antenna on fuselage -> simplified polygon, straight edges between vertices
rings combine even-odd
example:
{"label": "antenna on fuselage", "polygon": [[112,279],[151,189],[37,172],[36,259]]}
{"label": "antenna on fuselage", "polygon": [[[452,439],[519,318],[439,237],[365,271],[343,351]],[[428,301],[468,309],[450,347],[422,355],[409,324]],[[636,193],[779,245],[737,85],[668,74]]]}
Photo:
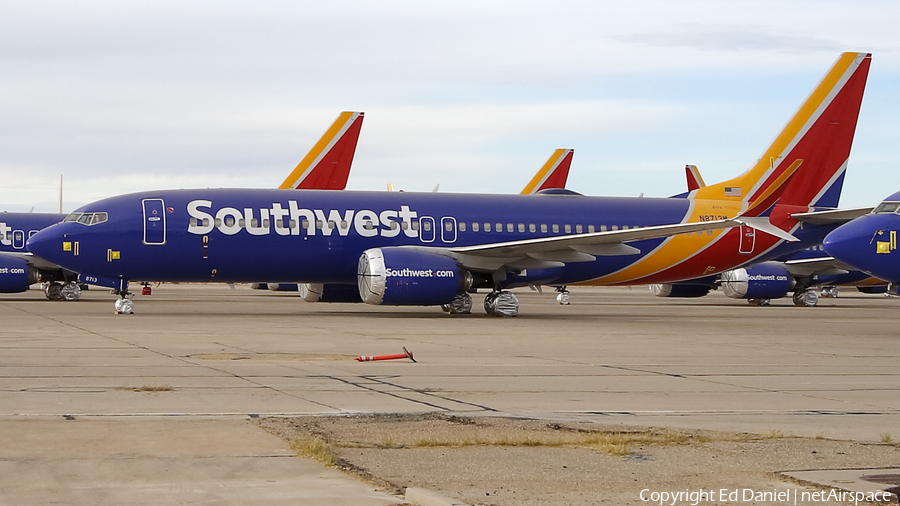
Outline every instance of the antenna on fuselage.
{"label": "antenna on fuselage", "polygon": [[63,196],[63,176],[61,173],[60,178],[59,190],[58,205],[58,214],[62,214]]}

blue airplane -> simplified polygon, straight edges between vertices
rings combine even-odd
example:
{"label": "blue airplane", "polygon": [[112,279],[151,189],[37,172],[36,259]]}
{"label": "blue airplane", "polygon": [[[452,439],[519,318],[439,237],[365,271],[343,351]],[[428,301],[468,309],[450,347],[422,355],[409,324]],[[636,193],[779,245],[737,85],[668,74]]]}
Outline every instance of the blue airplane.
{"label": "blue airplane", "polygon": [[[86,221],[97,217],[48,213],[15,213],[3,212],[0,216],[0,293],[18,293],[26,291],[33,284],[41,282],[46,296],[49,300],[78,301],[86,284],[78,281],[79,274],[65,269],[33,254],[26,247],[27,239],[42,229],[66,219],[77,220],[89,225]],[[360,112],[348,111],[342,113],[279,187],[286,189],[342,189],[346,186],[364,114]],[[62,186],[60,186],[60,210],[62,207]]]}
{"label": "blue airplane", "polygon": [[[747,300],[750,305],[769,305],[772,299],[782,298],[791,293],[794,305],[812,307],[818,303],[819,295],[814,288],[819,288],[825,297],[837,297],[837,285],[851,285],[865,293],[883,293],[886,289],[884,281],[852,268],[826,254],[822,245],[817,245],[796,253],[791,253],[769,261],[740,267],[714,276],[674,283],[649,285],[651,292],[658,297],[677,298],[693,298],[705,296],[712,290],[722,288],[725,295],[731,298]],[[815,213],[820,225],[832,225],[836,227],[866,213],[870,212],[873,208],[861,208]],[[685,169],[689,191],[704,187],[705,184],[696,165],[687,165]],[[838,202],[836,196],[833,201],[820,200],[819,204],[837,207]],[[672,198],[684,198],[685,193]]]}
{"label": "blue airplane", "polygon": [[488,315],[517,315],[519,302],[509,288],[526,286],[621,285],[674,282],[717,274],[740,265],[818,244],[831,228],[815,225],[804,216],[819,211],[819,201],[840,192],[872,55],[846,52],[837,61],[760,159],[739,177],[692,191],[686,198],[589,197],[577,195],[500,195],[244,189],[203,189],[144,192],[104,199],[76,210],[75,219],[46,228],[27,241],[31,252],[83,274],[83,278],[118,290],[117,311],[130,312],[129,280],[244,282],[275,279],[356,287],[365,303],[394,305],[449,305],[452,313],[470,313],[474,289],[490,289],[483,304]]}
{"label": "blue airplane", "polygon": [[871,275],[890,282],[889,293],[896,295],[898,283],[900,283],[900,263],[897,251],[897,236],[900,229],[900,191],[889,196],[875,208],[873,212],[855,219],[837,228],[826,237],[823,245],[827,253],[836,259]]}
{"label": "blue airplane", "polygon": [[79,300],[82,288],[77,281],[77,274],[64,269],[57,265],[35,256],[26,248],[27,239],[41,230],[66,218],[66,214],[46,213],[16,213],[2,212],[0,216],[0,293],[17,293],[24,292],[33,284],[43,281],[45,296],[51,300]]}

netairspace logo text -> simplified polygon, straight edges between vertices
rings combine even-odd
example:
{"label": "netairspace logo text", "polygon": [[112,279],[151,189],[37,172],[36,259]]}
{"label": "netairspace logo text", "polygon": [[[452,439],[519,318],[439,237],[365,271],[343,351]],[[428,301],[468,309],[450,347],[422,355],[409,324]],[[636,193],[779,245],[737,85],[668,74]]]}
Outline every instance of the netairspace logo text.
{"label": "netairspace logo text", "polygon": [[788,489],[780,490],[776,489],[763,491],[747,488],[739,489],[708,489],[673,491],[653,491],[649,489],[643,489],[640,493],[640,500],[652,504],[673,506],[686,505],[697,506],[704,503],[755,503],[759,502],[778,503],[789,505],[807,505],[821,503],[837,503],[857,505],[861,502],[888,502],[893,500],[894,494],[885,491],[869,492],[852,492],[835,489],[819,490]]}

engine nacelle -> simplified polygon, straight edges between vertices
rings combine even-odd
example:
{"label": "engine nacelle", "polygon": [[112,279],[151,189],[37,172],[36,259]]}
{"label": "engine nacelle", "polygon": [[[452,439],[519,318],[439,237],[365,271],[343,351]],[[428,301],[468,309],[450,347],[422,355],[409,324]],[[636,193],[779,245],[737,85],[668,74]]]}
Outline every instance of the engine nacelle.
{"label": "engine nacelle", "polygon": [[309,302],[344,302],[357,303],[362,302],[359,289],[357,285],[332,284],[325,284],[305,283],[299,285],[300,296],[305,300]]}
{"label": "engine nacelle", "polygon": [[38,272],[24,260],[19,258],[0,256],[0,293],[18,293],[27,291],[30,285],[38,282]]}
{"label": "engine nacelle", "polygon": [[455,259],[439,254],[398,247],[385,247],[366,250],[360,257],[358,265],[358,284],[359,294],[364,302],[376,305],[439,305],[451,302],[457,294],[465,292],[472,286],[473,280],[471,273],[457,265]]}
{"label": "engine nacelle", "polygon": [[787,293],[793,289],[795,283],[793,277],[788,270],[778,263],[767,262],[745,268],[741,268],[728,271],[722,273],[722,288],[727,297],[739,299],[772,299],[784,297]]}
{"label": "engine nacelle", "polygon": [[667,283],[665,284],[651,284],[650,289],[653,294],[658,297],[679,298],[689,298],[702,297],[710,293],[711,287],[706,285],[689,284],[681,283]]}
{"label": "engine nacelle", "polygon": [[271,282],[266,284],[269,291],[298,291],[298,285],[295,283],[275,283]]}

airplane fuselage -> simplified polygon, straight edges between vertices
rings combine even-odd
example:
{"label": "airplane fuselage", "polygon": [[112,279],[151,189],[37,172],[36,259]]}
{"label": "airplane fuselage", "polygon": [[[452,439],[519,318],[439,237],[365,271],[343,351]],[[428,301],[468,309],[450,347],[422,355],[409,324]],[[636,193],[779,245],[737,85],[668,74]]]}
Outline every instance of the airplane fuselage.
{"label": "airplane fuselage", "polygon": [[[448,248],[729,218],[738,214],[740,202],[685,199],[410,193],[335,191],[206,189],[138,193],[102,200],[79,209],[76,213],[105,213],[105,221],[91,225],[75,222],[61,223],[29,242],[29,247],[66,267],[89,275],[128,280],[195,282],[253,282],[269,279],[316,283],[356,283],[358,258],[366,249],[399,246]],[[683,280],[721,272],[773,252],[780,239],[739,227],[628,243],[639,250],[638,254],[598,256],[592,261],[569,262],[557,267],[512,270],[500,284],[506,287],[533,284],[635,284]],[[825,232],[814,227],[798,228],[787,211],[771,216],[774,225],[794,229],[801,241],[790,246],[799,250],[817,242]]]}

